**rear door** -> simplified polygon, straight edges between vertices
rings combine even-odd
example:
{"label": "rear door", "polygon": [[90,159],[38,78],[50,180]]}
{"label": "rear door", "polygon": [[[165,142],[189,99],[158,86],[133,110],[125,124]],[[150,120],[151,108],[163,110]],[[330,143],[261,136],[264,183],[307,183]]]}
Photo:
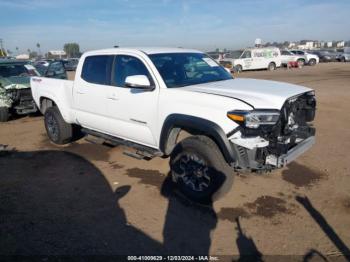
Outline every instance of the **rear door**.
{"label": "rear door", "polygon": [[74,89],[73,90],[74,104],[76,111],[77,120],[82,126],[102,132],[108,129],[110,124],[107,111],[107,102],[109,98],[109,91],[111,80],[111,72],[114,56],[112,55],[96,55],[92,56],[89,56],[85,58],[80,77],[76,77]]}

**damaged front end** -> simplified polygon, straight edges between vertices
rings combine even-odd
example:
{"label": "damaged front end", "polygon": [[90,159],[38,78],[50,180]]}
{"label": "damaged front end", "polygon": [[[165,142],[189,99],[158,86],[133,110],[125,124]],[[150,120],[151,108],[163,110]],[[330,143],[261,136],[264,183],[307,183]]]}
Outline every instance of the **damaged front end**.
{"label": "damaged front end", "polygon": [[3,78],[0,82],[0,107],[5,107],[9,109],[9,111],[18,114],[25,114],[37,112],[37,108],[33,99],[31,91],[29,84],[13,83],[8,80]]}
{"label": "damaged front end", "polygon": [[[251,116],[242,114],[242,119],[237,118],[240,114],[236,111],[232,113],[231,117],[228,115],[231,119],[235,117],[237,122],[241,123],[239,127],[227,137],[232,143],[233,148],[236,153],[237,159],[235,166],[236,170],[262,171],[266,171],[282,167],[289,163],[306,151],[315,143],[315,129],[310,122],[314,121],[316,108],[316,102],[313,90],[312,91],[287,100],[280,111],[274,110],[259,111]],[[254,125],[254,123],[260,123],[260,125]]]}

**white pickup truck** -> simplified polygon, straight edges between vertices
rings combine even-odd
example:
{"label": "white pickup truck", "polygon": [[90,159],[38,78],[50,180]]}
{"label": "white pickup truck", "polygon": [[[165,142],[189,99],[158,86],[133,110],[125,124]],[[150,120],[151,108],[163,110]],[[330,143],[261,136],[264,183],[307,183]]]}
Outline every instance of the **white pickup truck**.
{"label": "white pickup truck", "polygon": [[207,201],[225,192],[232,186],[234,171],[268,171],[284,166],[310,148],[314,142],[315,129],[311,125],[315,115],[316,102],[313,90],[301,86],[270,81],[249,79],[235,79],[220,65],[204,53],[194,50],[163,48],[148,48],[138,49],[117,48],[113,49],[86,52],[80,59],[74,81],[52,79],[41,77],[31,77],[31,84],[33,97],[38,107],[44,115],[46,131],[51,141],[57,144],[65,144],[77,139],[76,133],[88,134],[112,145],[122,144],[134,148],[134,152],[126,152],[131,156],[148,159],[157,156],[170,156],[170,165],[173,180],[184,194],[197,201]]}

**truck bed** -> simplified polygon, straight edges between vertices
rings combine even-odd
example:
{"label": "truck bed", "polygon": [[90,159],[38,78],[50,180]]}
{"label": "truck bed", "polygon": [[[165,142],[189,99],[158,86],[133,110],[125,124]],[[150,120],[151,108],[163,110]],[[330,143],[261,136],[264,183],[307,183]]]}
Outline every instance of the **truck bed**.
{"label": "truck bed", "polygon": [[72,122],[70,109],[72,108],[73,91],[74,81],[70,80],[55,79],[43,77],[31,77],[31,87],[33,98],[35,102],[39,109],[41,108],[41,103],[42,99],[49,99],[55,102],[59,108],[62,115],[67,122]]}

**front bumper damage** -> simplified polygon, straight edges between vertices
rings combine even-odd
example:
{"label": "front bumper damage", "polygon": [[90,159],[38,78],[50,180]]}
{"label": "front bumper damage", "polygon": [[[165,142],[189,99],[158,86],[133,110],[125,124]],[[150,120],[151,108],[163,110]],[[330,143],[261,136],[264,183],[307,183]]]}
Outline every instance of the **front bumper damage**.
{"label": "front bumper damage", "polygon": [[305,94],[287,100],[281,110],[280,118],[276,125],[269,128],[249,129],[241,126],[231,133],[228,138],[231,143],[232,148],[235,153],[236,159],[233,167],[238,171],[268,171],[274,169],[283,167],[294,160],[312,147],[315,142],[315,129],[311,123],[314,120],[316,107],[316,101],[313,94]]}
{"label": "front bumper damage", "polygon": [[7,92],[8,98],[11,99],[11,110],[20,115],[25,114],[33,113],[38,111],[37,107],[32,96],[31,89],[29,88],[25,88],[21,89],[8,89]]}
{"label": "front bumper damage", "polygon": [[315,138],[316,137],[312,136],[304,140],[299,143],[285,154],[278,156],[278,157],[274,155],[268,155],[266,158],[266,164],[269,165],[279,168],[281,168],[293,161],[301,155],[312,147],[315,143]]}

